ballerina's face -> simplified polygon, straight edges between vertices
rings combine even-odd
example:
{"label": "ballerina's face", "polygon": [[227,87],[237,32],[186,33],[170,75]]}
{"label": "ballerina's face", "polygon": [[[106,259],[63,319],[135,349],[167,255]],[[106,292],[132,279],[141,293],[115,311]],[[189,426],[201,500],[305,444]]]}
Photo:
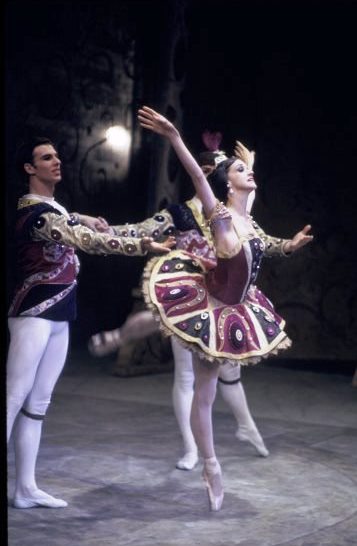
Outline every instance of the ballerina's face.
{"label": "ballerina's face", "polygon": [[241,160],[237,159],[229,168],[227,172],[227,176],[233,190],[246,190],[250,191],[255,190],[257,186],[254,179],[254,174],[253,170],[249,169],[245,163]]}

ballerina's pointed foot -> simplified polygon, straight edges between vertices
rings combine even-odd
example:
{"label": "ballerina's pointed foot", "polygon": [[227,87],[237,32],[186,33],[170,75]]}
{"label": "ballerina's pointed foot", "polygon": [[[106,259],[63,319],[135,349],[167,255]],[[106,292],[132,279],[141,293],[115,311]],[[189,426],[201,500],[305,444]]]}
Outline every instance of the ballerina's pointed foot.
{"label": "ballerina's pointed foot", "polygon": [[119,328],[114,330],[101,332],[92,336],[91,337],[88,343],[88,349],[90,353],[94,356],[99,357],[105,356],[114,352],[118,350],[120,346],[120,332]]}
{"label": "ballerina's pointed foot", "polygon": [[38,490],[25,497],[15,497],[13,500],[13,507],[22,509],[46,507],[47,508],[63,508],[69,505],[68,503],[62,499],[56,498],[40,490]]}
{"label": "ballerina's pointed foot", "polygon": [[177,469],[190,471],[191,470],[197,465],[198,461],[198,455],[196,451],[189,451],[180,459],[177,461],[176,466]]}
{"label": "ballerina's pointed foot", "polygon": [[260,456],[265,457],[269,456],[269,452],[265,445],[263,440],[261,436],[256,428],[249,428],[243,425],[241,425],[237,431],[236,436],[239,440],[251,443],[256,449]]}
{"label": "ballerina's pointed foot", "polygon": [[202,475],[204,481],[206,486],[208,496],[210,511],[219,511],[222,506],[224,494],[222,483],[222,474],[220,465],[216,458],[213,457],[209,459],[205,459],[204,463],[204,467]]}

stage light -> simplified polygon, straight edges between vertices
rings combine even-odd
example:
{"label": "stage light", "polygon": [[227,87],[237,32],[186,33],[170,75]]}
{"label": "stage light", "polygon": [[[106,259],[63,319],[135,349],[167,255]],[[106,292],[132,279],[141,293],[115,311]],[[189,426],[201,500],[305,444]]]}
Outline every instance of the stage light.
{"label": "stage light", "polygon": [[130,148],[131,140],[131,136],[128,130],[121,126],[113,126],[106,130],[106,138],[109,144],[115,149],[123,153],[128,153]]}
{"label": "stage light", "polygon": [[[129,160],[131,141],[131,136],[129,131],[122,126],[110,126],[105,132],[105,136],[101,139],[89,146],[85,152],[80,162],[79,169],[79,181],[81,190],[88,195],[93,195],[98,191],[98,184],[94,185],[91,181],[91,176],[96,172],[101,180],[105,181],[107,174],[107,170],[111,167],[115,166],[115,176],[119,181],[126,175]],[[88,157],[93,165],[93,151],[100,148],[101,149],[102,159],[102,163],[96,170],[88,168]],[[108,156],[108,151],[111,156]]]}

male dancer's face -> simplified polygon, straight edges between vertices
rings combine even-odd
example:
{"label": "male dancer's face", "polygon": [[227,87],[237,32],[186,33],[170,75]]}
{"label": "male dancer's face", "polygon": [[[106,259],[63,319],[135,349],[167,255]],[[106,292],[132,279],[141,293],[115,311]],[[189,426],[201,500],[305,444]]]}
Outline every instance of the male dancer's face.
{"label": "male dancer's face", "polygon": [[25,169],[28,174],[36,178],[41,182],[48,184],[57,184],[61,179],[61,160],[60,160],[57,152],[53,146],[49,144],[42,144],[33,149],[33,159],[32,164],[28,163],[25,164]]}

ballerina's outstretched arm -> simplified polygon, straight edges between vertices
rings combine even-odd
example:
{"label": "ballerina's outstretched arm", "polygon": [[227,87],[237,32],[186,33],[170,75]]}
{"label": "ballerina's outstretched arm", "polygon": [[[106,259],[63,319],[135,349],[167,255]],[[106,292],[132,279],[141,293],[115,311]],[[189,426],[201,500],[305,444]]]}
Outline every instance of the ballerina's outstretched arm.
{"label": "ballerina's outstretched arm", "polygon": [[169,140],[183,166],[191,178],[197,194],[203,205],[204,212],[208,218],[210,216],[217,202],[217,200],[202,170],[184,143],[179,132],[173,124],[164,117],[151,108],[144,106],[138,113],[138,118],[141,126],[165,137]]}

